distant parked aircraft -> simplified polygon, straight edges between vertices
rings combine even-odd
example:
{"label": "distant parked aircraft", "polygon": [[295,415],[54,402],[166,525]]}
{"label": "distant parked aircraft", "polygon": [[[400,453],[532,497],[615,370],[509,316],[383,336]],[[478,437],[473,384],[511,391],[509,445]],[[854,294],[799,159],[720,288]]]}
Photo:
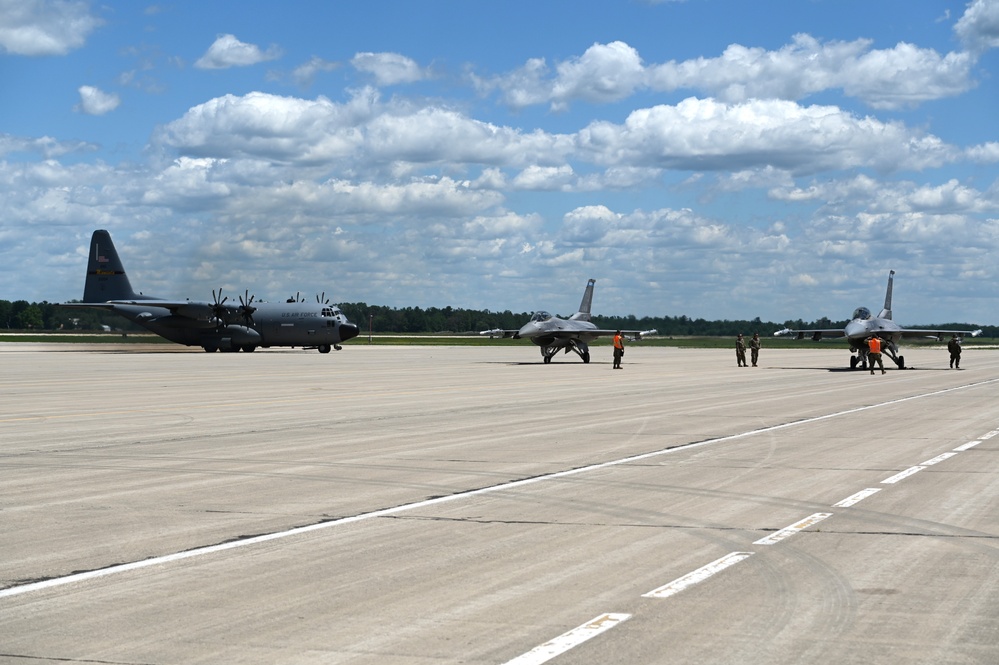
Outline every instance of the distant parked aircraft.
{"label": "distant parked aircraft", "polygon": [[82,303],[62,303],[63,307],[83,307],[107,309],[173,342],[190,346],[201,346],[206,351],[254,351],[257,347],[286,346],[318,349],[323,354],[359,334],[358,326],[349,322],[339,308],[328,303],[323,296],[317,296],[315,304],[296,297],[280,304],[257,301],[246,291],[237,304],[213,289],[213,301],[171,301],[138,294],[133,290],[107,230],[98,230],[93,233],[83,299]]}
{"label": "distant parked aircraft", "polygon": [[855,369],[858,364],[867,369],[867,347],[866,340],[872,336],[876,336],[883,340],[884,351],[896,364],[899,369],[904,369],[904,357],[898,354],[897,342],[904,338],[920,338],[935,337],[941,341],[944,335],[979,336],[983,330],[966,331],[909,329],[901,327],[892,320],[892,311],[891,306],[894,270],[890,270],[884,307],[877,317],[873,317],[867,307],[859,307],[854,311],[852,319],[843,329],[790,330],[786,328],[775,332],[774,336],[796,335],[798,339],[803,339],[805,335],[810,335],[814,341],[826,337],[838,338],[845,337],[850,344],[851,354],[850,367]]}
{"label": "distant parked aircraft", "polygon": [[[591,360],[587,344],[601,336],[613,336],[618,331],[597,329],[590,321],[590,313],[595,279],[590,279],[587,283],[579,310],[568,319],[562,319],[544,311],[535,312],[530,321],[518,330],[493,329],[480,332],[481,335],[501,336],[506,338],[529,339],[540,347],[544,363],[550,363],[553,356],[560,350],[576,352],[586,364]],[[633,339],[640,339],[642,335],[655,334],[656,329],[645,331],[620,331],[625,335]]]}

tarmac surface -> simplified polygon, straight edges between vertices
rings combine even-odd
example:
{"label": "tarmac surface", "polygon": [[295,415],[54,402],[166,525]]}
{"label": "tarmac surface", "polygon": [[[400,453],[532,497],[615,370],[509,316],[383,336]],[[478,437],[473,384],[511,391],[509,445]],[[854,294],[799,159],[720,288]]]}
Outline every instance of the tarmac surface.
{"label": "tarmac surface", "polygon": [[999,351],[968,349],[960,371],[949,370],[945,348],[904,348],[908,369],[873,375],[848,369],[849,351],[830,340],[805,350],[763,350],[760,368],[736,368],[734,351],[628,346],[622,371],[612,371],[610,347],[595,347],[590,365],[564,354],[545,366],[536,347],[383,347],[360,343],[328,355],[290,349],[213,355],[172,346],[0,344],[0,663],[186,663],[527,664],[688,663],[998,663],[999,652]]}

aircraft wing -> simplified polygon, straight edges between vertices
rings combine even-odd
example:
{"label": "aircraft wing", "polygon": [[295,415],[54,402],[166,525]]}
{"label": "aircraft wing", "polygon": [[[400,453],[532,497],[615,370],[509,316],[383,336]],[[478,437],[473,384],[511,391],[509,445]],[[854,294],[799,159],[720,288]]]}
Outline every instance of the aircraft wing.
{"label": "aircraft wing", "polygon": [[939,342],[946,336],[952,335],[975,337],[981,335],[983,331],[980,329],[972,331],[966,330],[934,330],[912,329],[904,328],[899,331],[903,338],[913,339],[914,338],[936,338]]}
{"label": "aircraft wing", "polygon": [[94,302],[90,303],[84,302],[76,302],[58,303],[58,307],[75,308],[96,308],[109,310],[113,310],[117,307],[123,305],[130,305],[160,307],[171,309],[171,304],[180,304],[152,299],[144,299],[142,300],[118,300],[102,302]]}
{"label": "aircraft wing", "polygon": [[[218,314],[216,306],[208,302],[183,300],[185,301],[173,301],[153,299],[133,299],[129,300],[116,300],[94,303],[66,303],[59,305],[64,307],[91,308],[97,308],[113,311],[122,306],[154,307],[169,310],[171,314],[199,321],[213,321]],[[234,318],[240,314],[239,306],[227,303],[219,305],[223,318]]]}
{"label": "aircraft wing", "polygon": [[[205,301],[192,301],[188,300],[180,301],[158,300],[114,300],[106,304],[113,305],[125,305],[155,307],[167,309],[173,314],[193,319],[204,320],[210,319],[216,315],[216,305]],[[228,315],[234,316],[239,312],[238,305],[227,303],[223,303],[218,306]]]}
{"label": "aircraft wing", "polygon": [[[572,338],[582,334],[589,336],[614,336],[619,330],[590,329],[585,330],[567,330],[555,332],[555,336],[561,338]],[[627,338],[632,341],[636,341],[641,339],[643,335],[652,335],[657,333],[656,329],[643,331],[631,330],[623,330],[619,331]]]}
{"label": "aircraft wing", "polygon": [[116,307],[113,303],[106,302],[94,303],[72,302],[68,302],[66,303],[58,303],[56,306],[68,308],[98,308],[112,310]]}
{"label": "aircraft wing", "polygon": [[845,329],[820,329],[794,330],[786,328],[774,333],[774,336],[794,336],[799,340],[803,339],[807,336],[817,341],[824,337],[835,338],[846,337]]}

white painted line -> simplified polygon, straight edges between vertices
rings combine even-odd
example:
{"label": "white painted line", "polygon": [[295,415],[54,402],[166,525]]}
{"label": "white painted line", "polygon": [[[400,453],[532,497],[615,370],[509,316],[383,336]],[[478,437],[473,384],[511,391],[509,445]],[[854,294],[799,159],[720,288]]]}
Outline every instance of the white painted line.
{"label": "white painted line", "polygon": [[914,466],[880,482],[883,484],[894,484],[905,478],[914,474],[926,468],[922,466]]}
{"label": "white painted line", "polygon": [[448,502],[595,471],[716,444],[804,425],[923,398],[937,396],[960,390],[984,386],[999,382],[999,378],[886,401],[881,403],[869,405],[711,439],[689,443],[610,461],[461,492],[432,499],[405,504],[343,518],[325,521],[250,538],[246,538],[138,561],[7,588],[0,590],[0,598],[9,597],[44,589],[162,564],[184,559],[257,544],[262,542],[300,535],[304,533],[395,514]]}
{"label": "white painted line", "polygon": [[880,488],[867,488],[833,505],[833,507],[849,507],[858,503],[864,499],[880,491]]}
{"label": "white painted line", "polygon": [[993,430],[980,437],[978,437],[982,440],[987,440],[992,438],[998,434],[999,434],[999,430]]}
{"label": "white painted line", "polygon": [[772,534],[753,543],[757,545],[769,545],[774,544],[782,540],[831,516],[833,513],[816,513],[794,524],[784,528]]}
{"label": "white painted line", "polygon": [[975,440],[964,444],[954,449],[955,452],[963,452],[968,450],[980,444],[982,442],[979,440]]}
{"label": "white painted line", "polygon": [[921,466],[932,466],[958,454],[955,452],[947,452],[930,459],[921,463]]}
{"label": "white painted line", "polygon": [[506,665],[539,665],[604,632],[630,618],[631,614],[609,613],[598,616],[590,621],[559,636],[506,663]]}
{"label": "white painted line", "polygon": [[751,556],[753,552],[733,552],[717,560],[643,595],[642,597],[662,599],[676,594],[691,586],[695,585],[707,579],[728,567]]}

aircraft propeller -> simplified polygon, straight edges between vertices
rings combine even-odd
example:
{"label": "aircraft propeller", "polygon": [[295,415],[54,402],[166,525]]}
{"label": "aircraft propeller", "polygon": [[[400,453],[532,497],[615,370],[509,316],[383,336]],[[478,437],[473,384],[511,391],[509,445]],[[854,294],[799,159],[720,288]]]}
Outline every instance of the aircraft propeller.
{"label": "aircraft propeller", "polygon": [[244,296],[239,296],[240,304],[239,310],[243,317],[245,326],[253,326],[253,321],[252,314],[258,308],[251,306],[255,296],[250,295],[247,288]]}
{"label": "aircraft propeller", "polygon": [[221,288],[219,288],[217,295],[215,290],[212,291],[213,299],[212,311],[216,319],[216,324],[218,328],[225,324],[225,313],[226,311],[224,305],[228,298],[227,296],[223,297]]}
{"label": "aircraft propeller", "polygon": [[321,296],[317,294],[316,299],[317,297],[317,303],[329,305],[330,304],[329,300],[325,296],[325,292],[323,291]]}

